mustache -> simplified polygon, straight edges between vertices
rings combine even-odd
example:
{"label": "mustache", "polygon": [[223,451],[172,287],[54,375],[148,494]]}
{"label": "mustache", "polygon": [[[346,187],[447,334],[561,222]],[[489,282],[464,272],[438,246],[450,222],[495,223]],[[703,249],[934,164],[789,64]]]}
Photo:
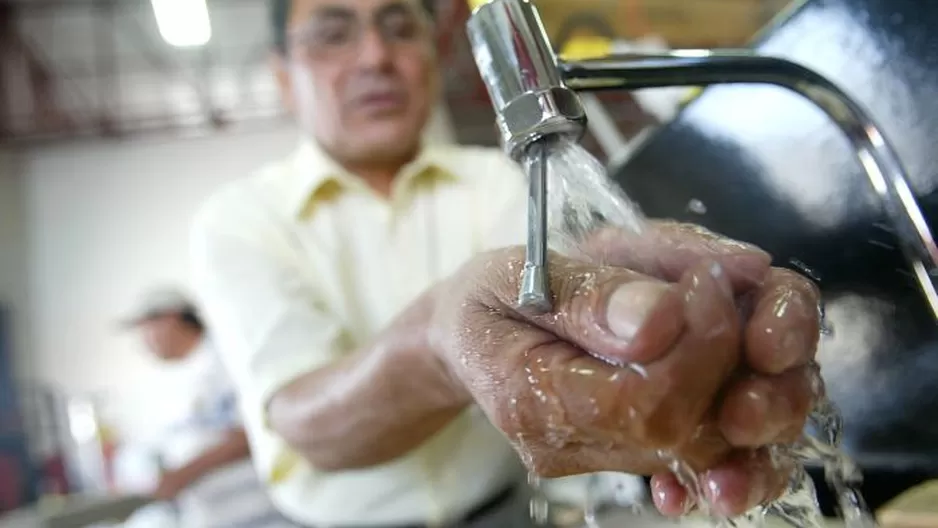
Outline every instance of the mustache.
{"label": "mustache", "polygon": [[402,94],[406,92],[403,81],[395,76],[383,75],[369,75],[355,78],[348,83],[347,92],[349,99],[353,100],[378,94],[390,93],[395,95]]}

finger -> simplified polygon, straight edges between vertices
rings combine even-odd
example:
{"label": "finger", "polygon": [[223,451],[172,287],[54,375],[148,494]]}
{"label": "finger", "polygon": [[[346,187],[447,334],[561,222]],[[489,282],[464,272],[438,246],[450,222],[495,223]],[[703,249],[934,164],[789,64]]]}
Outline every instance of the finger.
{"label": "finger", "polygon": [[736,447],[757,447],[772,444],[787,444],[798,438],[804,426],[808,414],[819,391],[819,375],[816,368],[809,366],[794,369],[779,375],[751,375],[732,383],[726,391],[718,416],[719,427],[726,440]]}
{"label": "finger", "polygon": [[756,294],[754,309],[747,325],[745,339],[746,359],[749,367],[762,373],[777,374],[798,366],[806,365],[813,360],[820,336],[819,292],[816,286],[809,280],[789,270],[772,269],[765,283]]}
{"label": "finger", "polygon": [[709,259],[718,262],[727,272],[736,294],[743,293],[763,282],[771,264],[771,256],[755,246],[720,236],[697,225],[658,221],[648,223],[641,233],[615,228],[605,229],[596,233],[584,244],[583,251],[585,255],[603,264],[630,268],[650,276],[669,281],[677,281],[687,269],[703,259]]}
{"label": "finger", "polygon": [[510,271],[523,269],[523,249],[518,248],[490,256],[488,260],[499,264],[487,266],[487,273],[480,282],[486,286],[475,297],[485,308],[534,325],[565,341],[575,344],[584,351],[613,365],[620,366],[633,363],[645,364],[657,359],[667,351],[680,334],[684,324],[682,296],[673,285],[643,275],[628,269],[590,265],[555,254],[550,255],[549,284],[552,295],[553,313],[536,315],[516,308],[521,278],[520,273]]}
{"label": "finger", "polygon": [[[506,317],[506,307],[474,301],[463,305],[462,319],[453,322],[449,328],[486,328],[486,332],[455,331],[448,338],[457,341],[447,348],[464,351],[454,362],[456,371],[495,425],[511,440],[528,467],[547,477],[607,470],[619,470],[648,475],[666,465],[655,453],[660,449],[672,449],[684,444],[694,434],[725,380],[737,366],[740,340],[739,322],[726,276],[716,264],[704,262],[688,272],[674,289],[680,302],[676,316],[684,319],[687,326],[669,352],[640,372],[618,368],[590,357],[569,341],[585,342],[579,332],[571,330],[570,322],[560,323],[549,317],[537,324],[522,314]],[[492,295],[478,294],[492,304]]]}
{"label": "finger", "polygon": [[653,476],[651,482],[651,490],[654,503],[658,510],[664,515],[670,517],[678,517],[686,514],[694,507],[694,500],[678,480],[676,476],[671,473],[662,473]]}
{"label": "finger", "polygon": [[730,518],[740,515],[759,505],[773,500],[783,492],[792,468],[790,461],[773,459],[765,448],[755,451],[736,451],[725,462],[703,474],[701,478],[706,501],[712,514]]}
{"label": "finger", "polygon": [[[621,445],[623,437],[640,444],[643,449],[670,449],[683,444],[697,431],[719,390],[737,366],[739,359],[740,328],[728,281],[717,264],[704,262],[689,271],[676,289],[684,300],[683,313],[686,325],[680,337],[664,356],[636,371],[597,369],[595,361],[582,355],[565,357],[549,347],[529,352],[525,370],[532,379],[552,388],[571,426],[581,431],[602,432],[613,445]],[[593,471],[608,470],[607,466],[588,469]],[[604,463],[609,463],[607,450]]]}

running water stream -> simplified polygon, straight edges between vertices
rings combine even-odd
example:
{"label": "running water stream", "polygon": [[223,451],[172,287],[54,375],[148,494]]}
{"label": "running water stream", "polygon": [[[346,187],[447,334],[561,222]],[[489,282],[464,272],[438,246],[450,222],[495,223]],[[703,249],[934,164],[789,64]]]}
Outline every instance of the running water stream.
{"label": "running water stream", "polygon": [[[842,422],[838,409],[825,397],[820,397],[809,419],[809,424],[800,440],[794,445],[773,447],[773,459],[779,464],[795,464],[786,493],[773,503],[756,509],[736,519],[723,519],[709,516],[707,505],[699,503],[699,512],[710,519],[709,525],[720,527],[765,527],[766,517],[775,517],[797,528],[822,528],[824,524],[817,501],[814,485],[804,468],[804,464],[822,466],[828,484],[835,493],[847,528],[866,528],[877,526],[858,490],[861,479],[859,470],[840,448]],[[614,227],[641,233],[645,221],[639,209],[607,175],[604,166],[575,141],[559,139],[546,139],[552,142],[548,147],[548,187],[549,241],[551,249],[574,258],[585,258],[579,250],[587,235],[602,227]],[[539,477],[532,475],[528,478],[534,493],[531,505],[531,516],[541,525],[549,519],[549,500],[541,488]],[[670,459],[666,453],[661,453],[667,460],[674,473],[692,493],[701,489],[696,476],[683,461]],[[616,528],[601,519],[597,513],[598,493],[588,492],[584,510],[587,524],[592,528]],[[637,503],[634,511],[642,511]]]}

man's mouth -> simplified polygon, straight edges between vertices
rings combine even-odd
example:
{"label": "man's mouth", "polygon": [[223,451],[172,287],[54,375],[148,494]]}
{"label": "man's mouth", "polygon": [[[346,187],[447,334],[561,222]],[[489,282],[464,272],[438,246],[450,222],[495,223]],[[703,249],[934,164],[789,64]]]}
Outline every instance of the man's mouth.
{"label": "man's mouth", "polygon": [[383,91],[365,94],[355,100],[355,104],[364,111],[370,114],[384,114],[397,112],[403,110],[406,105],[406,97],[401,93],[397,91]]}

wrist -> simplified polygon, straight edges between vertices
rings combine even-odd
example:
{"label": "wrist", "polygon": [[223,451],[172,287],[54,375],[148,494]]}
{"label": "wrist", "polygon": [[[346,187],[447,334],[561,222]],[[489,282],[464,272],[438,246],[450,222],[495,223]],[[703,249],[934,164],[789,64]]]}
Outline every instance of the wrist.
{"label": "wrist", "polygon": [[182,490],[183,489],[187,488],[196,482],[208,471],[197,462],[195,462],[184,466],[173,472],[176,480]]}
{"label": "wrist", "polygon": [[444,357],[439,347],[433,346],[429,349],[431,352],[431,360],[433,363],[442,387],[447,399],[454,408],[463,408],[473,403],[474,400],[466,385],[461,378],[448,359]]}
{"label": "wrist", "polygon": [[[447,341],[452,338],[445,331],[436,316],[431,316],[425,332],[427,354],[440,380],[454,406],[465,407],[473,403],[474,399],[459,373],[457,366],[448,355]],[[442,288],[437,287],[435,291],[439,292]]]}

